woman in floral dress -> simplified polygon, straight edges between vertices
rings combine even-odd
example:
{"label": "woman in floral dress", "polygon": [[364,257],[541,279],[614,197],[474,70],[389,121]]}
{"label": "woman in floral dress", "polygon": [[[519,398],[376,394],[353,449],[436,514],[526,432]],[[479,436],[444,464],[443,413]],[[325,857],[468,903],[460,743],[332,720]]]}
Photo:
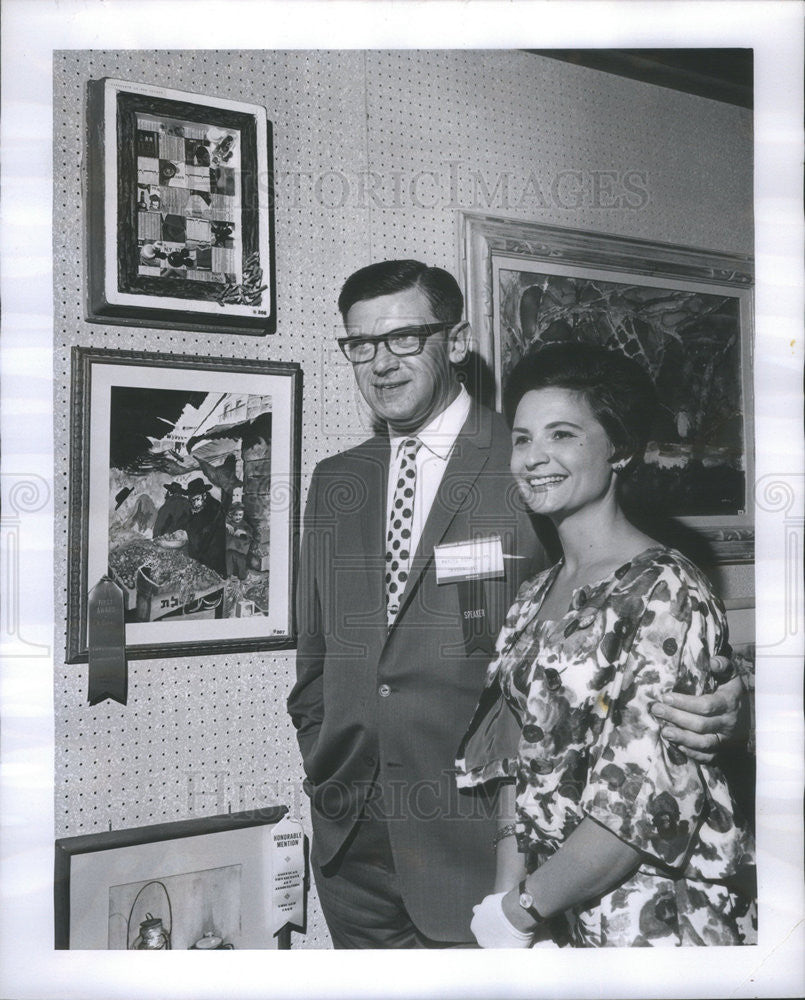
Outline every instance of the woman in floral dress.
{"label": "woman in floral dress", "polygon": [[657,543],[629,522],[618,499],[618,477],[640,460],[652,419],[653,385],[638,364],[620,354],[581,344],[549,345],[516,366],[508,387],[507,412],[513,419],[511,468],[525,502],[535,513],[551,517],[564,550],[561,562],[522,586],[501,634],[484,693],[459,753],[459,784],[466,787],[509,778],[501,793],[496,889],[474,908],[473,931],[482,947],[529,947],[554,941],[580,946],[739,945],[756,941],[753,841],[717,765],[694,762],[666,740],[649,707],[665,693],[708,694],[731,675],[713,676],[709,660],[727,645],[726,613],[705,577],[682,555]]}

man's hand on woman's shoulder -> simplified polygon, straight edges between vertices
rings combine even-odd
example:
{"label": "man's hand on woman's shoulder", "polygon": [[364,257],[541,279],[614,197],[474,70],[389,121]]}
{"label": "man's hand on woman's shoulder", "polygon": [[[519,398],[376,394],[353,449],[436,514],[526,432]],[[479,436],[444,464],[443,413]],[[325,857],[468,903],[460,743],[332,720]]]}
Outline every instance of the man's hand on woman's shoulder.
{"label": "man's hand on woman's shoulder", "polygon": [[[664,723],[662,730],[663,736],[669,741],[680,747],[691,759],[706,763],[712,762],[720,750],[728,743],[745,743],[747,738],[746,711],[747,693],[740,677],[736,676],[721,686],[714,693],[701,695],[688,695],[670,692],[664,695],[662,701],[654,703],[651,708],[652,714]],[[713,662],[722,665],[729,662],[722,656],[713,657]]]}

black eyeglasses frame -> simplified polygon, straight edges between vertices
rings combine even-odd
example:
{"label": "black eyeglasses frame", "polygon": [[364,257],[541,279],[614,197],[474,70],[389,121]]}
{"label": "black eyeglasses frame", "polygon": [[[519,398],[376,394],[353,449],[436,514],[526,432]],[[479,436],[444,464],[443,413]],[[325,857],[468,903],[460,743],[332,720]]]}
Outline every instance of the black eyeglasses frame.
{"label": "black eyeglasses frame", "polygon": [[[351,364],[356,365],[372,362],[375,358],[377,353],[377,345],[383,342],[389,352],[399,357],[409,357],[421,354],[429,337],[439,332],[451,329],[459,324],[450,322],[434,323],[399,328],[375,337],[346,337],[338,338],[337,342],[343,354]],[[351,358],[348,352],[349,346],[357,344],[371,344],[374,348],[372,355],[367,358],[356,361]],[[417,335],[419,341],[417,349],[400,353],[394,350],[393,344],[400,339]]]}

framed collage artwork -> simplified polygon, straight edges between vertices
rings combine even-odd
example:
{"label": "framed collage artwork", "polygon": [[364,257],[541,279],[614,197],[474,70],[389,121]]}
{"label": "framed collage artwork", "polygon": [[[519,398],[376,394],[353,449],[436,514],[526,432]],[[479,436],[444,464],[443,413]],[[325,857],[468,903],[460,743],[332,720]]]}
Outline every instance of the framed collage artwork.
{"label": "framed collage artwork", "polygon": [[87,320],[216,332],[272,333],[276,325],[272,176],[272,133],[263,107],[105,78],[88,82],[87,141]]}

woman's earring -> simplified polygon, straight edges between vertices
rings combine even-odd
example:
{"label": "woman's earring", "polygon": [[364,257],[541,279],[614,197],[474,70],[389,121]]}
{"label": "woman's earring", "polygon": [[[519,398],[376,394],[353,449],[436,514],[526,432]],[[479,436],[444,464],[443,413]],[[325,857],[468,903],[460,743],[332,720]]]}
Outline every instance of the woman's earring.
{"label": "woman's earring", "polygon": [[612,464],[613,471],[617,474],[622,473],[628,464],[628,460],[621,460]]}

